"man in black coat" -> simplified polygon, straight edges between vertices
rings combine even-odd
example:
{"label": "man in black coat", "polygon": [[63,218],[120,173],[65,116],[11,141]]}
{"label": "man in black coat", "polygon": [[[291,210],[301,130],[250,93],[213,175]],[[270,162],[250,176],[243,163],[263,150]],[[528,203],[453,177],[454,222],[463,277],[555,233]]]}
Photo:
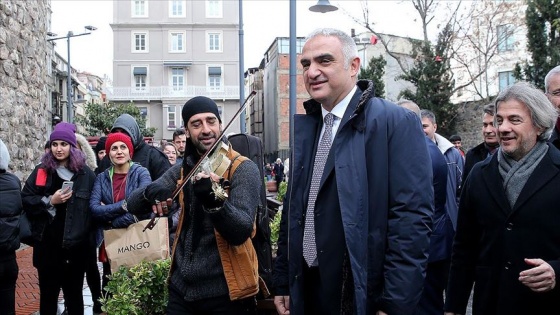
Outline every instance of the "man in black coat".
{"label": "man in black coat", "polygon": [[494,104],[490,104],[483,107],[482,133],[484,141],[467,152],[462,180],[464,185],[464,183],[474,165],[479,162],[484,160],[495,153],[499,147],[499,143],[497,135],[497,130],[494,124],[494,118],[495,108]]}
{"label": "man in black coat", "polygon": [[[419,304],[415,311],[415,315],[441,314],[444,305],[443,294],[447,283],[451,254],[451,247],[454,235],[453,227],[446,208],[448,169],[447,162],[443,154],[435,143],[430,138],[425,137],[426,142],[431,159],[433,178],[434,201],[433,202],[434,214],[432,218],[433,224],[432,233],[430,237],[430,242],[424,289]],[[414,112],[421,118],[421,111],[417,104],[409,100],[401,100],[397,104]]]}
{"label": "man in black coat", "polygon": [[[171,166],[167,157],[163,152],[152,146],[150,146],[145,143],[139,127],[134,117],[128,114],[123,114],[115,120],[111,132],[122,132],[131,137],[134,147],[134,152],[133,161],[148,169],[152,180],[158,179]],[[105,156],[99,165],[97,173],[101,173],[111,165],[108,156]]]}
{"label": "man in black coat", "polygon": [[281,159],[279,158],[278,157],[274,165],[273,166],[273,170],[275,175],[275,179],[277,184],[277,189],[281,188],[280,187],[280,185],[284,178],[284,166]]}
{"label": "man in black coat", "polygon": [[445,307],[446,315],[465,314],[472,287],[475,282],[474,291],[473,314],[484,315],[557,314],[560,308],[560,213],[558,206],[560,202],[560,151],[547,142],[556,122],[555,110],[542,91],[525,82],[519,82],[502,91],[496,99],[496,118],[500,147],[492,157],[475,165],[465,183],[461,197],[457,229],[454,244]]}

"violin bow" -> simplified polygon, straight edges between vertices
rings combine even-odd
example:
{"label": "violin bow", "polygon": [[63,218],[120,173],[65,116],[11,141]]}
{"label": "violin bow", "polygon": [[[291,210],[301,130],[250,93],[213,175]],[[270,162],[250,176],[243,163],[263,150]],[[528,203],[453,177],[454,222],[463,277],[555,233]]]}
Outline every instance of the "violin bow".
{"label": "violin bow", "polygon": [[[222,131],[219,137],[217,137],[218,140],[201,156],[199,160],[188,174],[183,181],[174,191],[170,200],[174,200],[179,194],[183,188],[195,174],[199,170],[200,166],[204,161],[215,149],[219,144],[221,140],[226,133],[228,129],[232,126],[234,121],[238,118],[245,109],[248,103],[253,100],[256,95],[256,91],[253,90],[248,96],[243,103],[239,109],[226,126]],[[152,229],[156,223],[155,219],[159,217],[152,215],[151,219],[144,229]]]}

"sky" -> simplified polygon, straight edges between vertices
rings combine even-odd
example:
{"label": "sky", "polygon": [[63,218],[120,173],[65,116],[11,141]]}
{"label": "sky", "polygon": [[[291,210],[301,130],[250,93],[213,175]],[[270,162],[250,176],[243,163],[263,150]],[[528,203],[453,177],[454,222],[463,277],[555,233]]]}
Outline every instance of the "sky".
{"label": "sky", "polygon": [[[113,19],[113,4],[111,0],[98,0],[94,1],[80,0],[52,0],[51,32],[64,36],[70,31],[76,34],[83,33],[86,25],[93,25],[98,29],[89,35],[70,38],[71,66],[81,71],[86,71],[102,77],[107,76],[112,79],[113,34],[110,25]],[[258,66],[265,53],[276,37],[289,37],[289,0],[243,0],[244,58],[245,69]],[[353,21],[352,17],[363,20],[363,6],[365,1],[341,0],[331,0],[331,4],[340,8],[336,12],[320,13],[308,11],[309,7],[316,4],[318,0],[297,0],[296,19],[296,36],[305,36],[316,28],[325,27],[339,28],[349,33],[351,28],[355,29],[357,34],[367,31],[364,27]],[[422,37],[422,29],[417,20],[418,14],[409,1],[371,0],[368,3],[370,21],[374,23],[373,28],[378,32],[417,38]],[[67,55],[66,39],[56,40],[56,51],[66,59]]]}

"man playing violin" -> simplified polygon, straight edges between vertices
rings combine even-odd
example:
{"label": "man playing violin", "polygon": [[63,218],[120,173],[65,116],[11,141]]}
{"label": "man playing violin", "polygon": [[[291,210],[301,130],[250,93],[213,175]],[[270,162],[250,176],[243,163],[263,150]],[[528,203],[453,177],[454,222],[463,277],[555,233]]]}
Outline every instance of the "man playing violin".
{"label": "man playing violin", "polygon": [[[235,161],[239,154],[232,150],[223,136],[221,120],[216,102],[206,97],[198,96],[186,102],[182,111],[187,140],[183,162],[175,165],[157,180],[145,188],[134,191],[127,200],[127,210],[134,214],[146,213],[150,207],[157,216],[166,215],[176,188],[186,179],[186,183],[183,187],[178,197],[183,209],[177,230],[175,243],[172,254],[172,264],[169,281],[169,300],[166,314],[256,314],[255,287],[243,288],[241,283],[236,282],[237,275],[224,248],[240,247],[244,248],[251,236],[260,196],[254,192],[259,190],[262,183],[257,165],[249,159],[242,158],[240,163]],[[220,158],[228,157],[235,168],[229,167],[224,174],[216,170],[194,171],[192,178],[187,177],[195,167],[203,155],[219,141],[224,143],[217,148],[226,152]],[[221,195],[218,190],[227,191]]]}

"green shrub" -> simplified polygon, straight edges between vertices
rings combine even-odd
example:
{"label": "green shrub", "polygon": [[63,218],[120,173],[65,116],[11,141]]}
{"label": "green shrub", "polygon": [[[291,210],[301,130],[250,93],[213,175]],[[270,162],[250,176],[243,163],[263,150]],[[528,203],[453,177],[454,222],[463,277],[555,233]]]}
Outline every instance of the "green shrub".
{"label": "green shrub", "polygon": [[271,239],[271,244],[272,248],[273,256],[276,256],[276,253],[278,245],[277,245],[279,234],[282,211],[283,210],[278,210],[275,215],[273,219],[270,223]]}
{"label": "green shrub", "polygon": [[285,195],[287,190],[287,182],[283,181],[280,183],[280,187],[278,187],[277,192],[276,200],[283,202],[284,200]]}
{"label": "green shrub", "polygon": [[170,267],[170,259],[148,262],[144,261],[139,264],[129,268],[121,266],[118,270],[109,277],[109,281],[106,288],[107,292],[101,300],[102,306],[102,310],[108,314],[115,315],[154,315],[165,314],[168,298],[167,279]]}

